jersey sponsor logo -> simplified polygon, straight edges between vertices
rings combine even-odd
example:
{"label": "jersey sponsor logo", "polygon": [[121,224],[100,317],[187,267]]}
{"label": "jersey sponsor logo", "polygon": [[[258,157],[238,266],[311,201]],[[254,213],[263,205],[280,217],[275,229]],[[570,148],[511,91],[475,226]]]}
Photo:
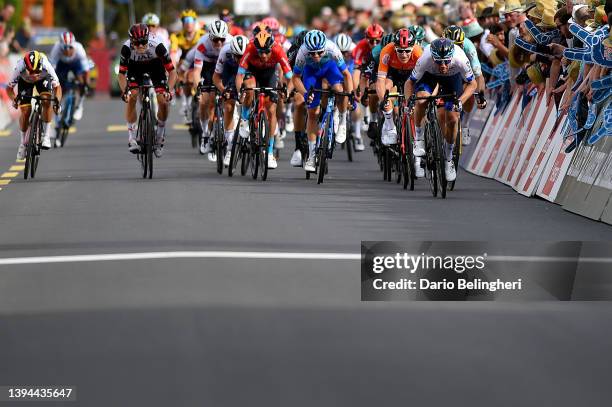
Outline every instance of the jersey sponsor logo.
{"label": "jersey sponsor logo", "polygon": [[384,64],[388,64],[390,60],[390,54],[386,54],[384,55],[383,56],[382,61]]}

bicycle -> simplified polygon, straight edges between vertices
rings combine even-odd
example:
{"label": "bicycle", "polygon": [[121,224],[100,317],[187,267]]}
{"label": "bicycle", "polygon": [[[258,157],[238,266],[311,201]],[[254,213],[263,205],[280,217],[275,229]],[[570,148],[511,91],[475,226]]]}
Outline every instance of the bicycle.
{"label": "bicycle", "polygon": [[[327,159],[332,159],[335,142],[335,125],[334,120],[335,98],[338,96],[351,98],[351,105],[355,96],[351,93],[334,91],[333,89],[316,89],[312,88],[308,90],[306,99],[309,100],[309,95],[313,92],[318,92],[328,95],[325,111],[321,117],[319,130],[317,133],[315,156],[315,166],[318,177],[317,184],[323,183],[325,174],[328,172]],[[307,179],[309,178],[307,172]]]}
{"label": "bicycle", "polygon": [[137,158],[141,163],[143,171],[143,178],[152,178],[153,170],[153,150],[155,141],[156,127],[156,121],[153,115],[153,110],[151,104],[151,95],[149,90],[154,88],[149,74],[144,74],[142,82],[139,86],[139,93],[141,108],[138,121],[137,140],[141,150],[136,154]]}
{"label": "bicycle", "polygon": [[[269,144],[270,142],[270,124],[265,107],[265,97],[270,95],[273,92],[286,92],[286,87],[264,87],[242,88],[240,91],[240,101],[245,91],[253,91],[255,94],[254,103],[249,120],[250,138],[249,165],[251,168],[251,174],[253,179],[257,179],[260,174],[263,182],[267,179],[268,169]],[[261,172],[258,171],[261,164]]]}
{"label": "bicycle", "polygon": [[191,122],[188,127],[191,138],[191,142],[192,148],[198,148],[198,150],[202,140],[203,135],[203,131],[200,120],[199,111],[200,98],[201,98],[200,86],[196,86],[189,108],[189,114],[191,118]]}
{"label": "bicycle", "polygon": [[212,130],[211,143],[212,150],[216,155],[217,173],[222,175],[223,169],[223,160],[227,147],[227,143],[224,136],[223,107],[223,103],[222,94],[216,86],[212,85],[199,85],[200,93],[215,93],[214,102],[215,106],[212,121],[213,126]]}
{"label": "bicycle", "polygon": [[55,108],[59,103],[56,97],[34,95],[30,98],[36,102],[30,115],[29,122],[28,132],[24,173],[24,179],[28,180],[28,176],[34,179],[38,165],[41,149],[43,129],[42,114],[42,107],[41,102],[48,101],[52,101]]}
{"label": "bicycle", "polygon": [[241,137],[239,131],[239,125],[236,125],[233,136],[230,157],[230,164],[228,167],[228,176],[232,178],[233,173],[239,162],[241,163],[241,175],[244,176],[249,168],[250,160],[250,139]]}
{"label": "bicycle", "polygon": [[[75,94],[75,87],[77,84],[74,80],[74,76],[71,71],[68,76],[68,81],[65,87],[68,91],[64,93],[63,102],[62,115],[56,126],[56,137],[59,142],[59,147],[64,147],[68,133],[74,122],[74,114],[76,97]],[[56,148],[57,144],[53,142],[53,147]]]}
{"label": "bicycle", "polygon": [[427,100],[425,127],[424,129],[426,153],[425,158],[425,163],[426,175],[430,182],[430,186],[433,196],[437,197],[439,191],[442,198],[446,198],[447,186],[447,182],[445,173],[446,157],[443,141],[443,137],[437,117],[437,100],[442,99],[452,99],[456,100],[456,94],[439,95],[418,97],[412,96],[409,103],[413,104],[420,100]]}
{"label": "bicycle", "polygon": [[414,183],[416,179],[415,168],[415,159],[413,151],[412,121],[408,107],[405,102],[405,97],[402,93],[386,91],[383,100],[382,105],[386,104],[389,98],[393,98],[397,99],[398,111],[394,118],[395,126],[399,136],[398,143],[388,146],[382,146],[384,152],[382,155],[384,179],[390,182],[392,177],[392,173],[396,172],[396,183],[400,183],[403,179],[403,188],[407,189],[410,184],[410,190],[414,190]]}

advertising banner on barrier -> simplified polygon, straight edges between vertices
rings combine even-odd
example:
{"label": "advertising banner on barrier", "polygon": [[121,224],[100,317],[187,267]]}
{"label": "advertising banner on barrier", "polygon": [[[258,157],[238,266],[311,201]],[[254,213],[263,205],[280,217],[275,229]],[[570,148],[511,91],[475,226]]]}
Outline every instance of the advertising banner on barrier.
{"label": "advertising banner on barrier", "polygon": [[561,123],[553,133],[552,144],[550,148],[551,152],[551,156],[546,165],[543,172],[542,177],[537,189],[537,195],[554,203],[575,151],[565,153],[566,148],[573,142],[573,137],[563,138],[568,128],[567,115],[564,115],[559,119]]}
{"label": "advertising banner on barrier", "polygon": [[482,171],[482,175],[489,178],[493,178],[504,152],[506,149],[512,138],[517,124],[520,117],[521,98],[520,93],[516,93],[508,106],[506,118],[503,125],[496,137],[491,144],[490,149],[486,155],[486,159],[483,163]]}
{"label": "advertising banner on barrier", "polygon": [[523,136],[519,142],[517,151],[512,162],[512,165],[506,179],[507,183],[514,187],[517,181],[522,164],[526,157],[530,148],[532,141],[537,137],[536,132],[544,116],[544,112],[543,105],[545,101],[543,92],[540,92],[535,98],[534,109],[528,122],[527,128],[523,132]]}
{"label": "advertising banner on barrier", "polygon": [[514,184],[514,189],[521,194],[528,196],[532,196],[543,169],[543,161],[548,158],[548,154],[552,136],[554,135],[553,128],[558,123],[555,104],[552,102],[546,105],[545,97],[541,107],[545,111],[543,116],[528,149],[526,154],[520,167],[519,173]]}
{"label": "advertising banner on barrier", "polygon": [[521,112],[516,130],[512,132],[512,138],[509,143],[507,149],[504,153],[498,169],[496,173],[495,179],[505,184],[509,184],[508,176],[511,170],[512,165],[522,142],[532,124],[532,118],[536,111],[535,107],[538,99],[532,98]]}
{"label": "advertising banner on barrier", "polygon": [[468,171],[478,175],[482,175],[478,169],[481,162],[484,161],[484,154],[491,139],[497,132],[502,123],[505,112],[501,111],[497,111],[490,115],[482,131],[467,168]]}

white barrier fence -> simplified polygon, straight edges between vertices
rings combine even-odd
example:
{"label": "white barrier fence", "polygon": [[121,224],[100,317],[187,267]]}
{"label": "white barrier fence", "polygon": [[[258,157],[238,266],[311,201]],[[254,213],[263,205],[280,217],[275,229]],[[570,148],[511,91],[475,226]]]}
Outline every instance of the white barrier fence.
{"label": "white barrier fence", "polygon": [[[511,187],[519,193],[527,197],[536,196],[561,205],[566,210],[597,220],[612,224],[612,137],[605,137],[590,147],[583,143],[569,153],[565,153],[566,148],[573,142],[573,136],[567,137],[568,131],[567,115],[558,116],[554,103],[547,104],[544,93],[534,96],[527,105],[522,106],[522,95],[517,91],[501,113],[492,109],[485,111],[487,115],[476,143],[463,161],[463,165],[467,171],[480,176],[495,179]],[[601,123],[601,117],[595,123]]]}

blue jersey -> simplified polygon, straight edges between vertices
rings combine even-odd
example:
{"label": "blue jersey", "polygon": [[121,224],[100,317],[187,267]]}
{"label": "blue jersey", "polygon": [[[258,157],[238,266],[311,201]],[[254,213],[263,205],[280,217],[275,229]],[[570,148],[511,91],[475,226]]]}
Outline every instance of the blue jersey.
{"label": "blue jersey", "polygon": [[310,56],[308,51],[304,45],[301,46],[298,52],[294,69],[295,74],[301,75],[306,65],[316,70],[321,69],[330,61],[333,61],[338,67],[340,71],[344,71],[347,67],[341,51],[339,49],[333,42],[327,40],[324,50],[324,54],[317,63]]}

